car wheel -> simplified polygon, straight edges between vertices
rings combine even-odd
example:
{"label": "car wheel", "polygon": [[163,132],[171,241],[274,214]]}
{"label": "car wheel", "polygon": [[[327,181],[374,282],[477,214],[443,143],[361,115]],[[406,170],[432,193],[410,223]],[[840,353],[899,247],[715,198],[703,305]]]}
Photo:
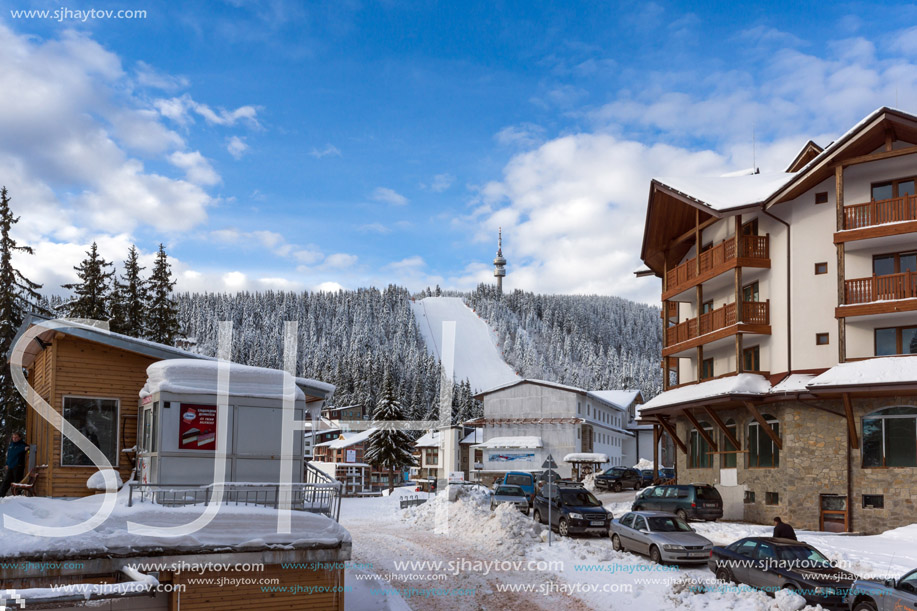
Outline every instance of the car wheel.
{"label": "car wheel", "polygon": [[614,550],[616,551],[620,551],[624,550],[619,537],[617,534],[613,534],[615,535],[612,535],[612,545]]}
{"label": "car wheel", "polygon": [[853,611],[877,611],[877,607],[872,600],[861,600],[853,607]]}
{"label": "car wheel", "polygon": [[665,564],[662,558],[660,550],[657,546],[653,545],[650,549],[650,559],[655,563],[661,565]]}
{"label": "car wheel", "polygon": [[686,522],[687,522],[688,518],[686,512],[682,509],[678,509],[675,513],[675,515]]}
{"label": "car wheel", "polygon": [[639,505],[633,505],[632,507],[632,511],[642,511],[643,509],[643,507]]}
{"label": "car wheel", "polygon": [[560,518],[558,525],[558,534],[565,537],[569,535],[568,524],[566,518]]}
{"label": "car wheel", "polygon": [[717,579],[726,583],[735,583],[735,581],[730,570],[725,567],[721,567],[717,569],[715,574]]}
{"label": "car wheel", "polygon": [[543,523],[541,517],[540,511],[536,509],[535,511],[534,509],[533,517],[534,521],[540,524]]}
{"label": "car wheel", "polygon": [[615,482],[613,488],[614,492],[621,492],[622,488],[622,486],[620,482]]}

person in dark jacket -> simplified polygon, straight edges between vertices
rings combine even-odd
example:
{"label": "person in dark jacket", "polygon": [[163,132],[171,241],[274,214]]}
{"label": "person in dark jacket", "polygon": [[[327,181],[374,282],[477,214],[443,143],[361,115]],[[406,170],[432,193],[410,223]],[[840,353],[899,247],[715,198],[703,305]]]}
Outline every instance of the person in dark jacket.
{"label": "person in dark jacket", "polygon": [[774,520],[775,525],[773,533],[773,537],[793,540],[797,540],[795,532],[791,525],[783,522],[780,517],[775,517]]}
{"label": "person in dark jacket", "polygon": [[11,434],[11,441],[8,447],[6,461],[6,474],[0,486],[0,498],[6,496],[12,483],[21,481],[24,477],[25,459],[27,446],[17,431]]}

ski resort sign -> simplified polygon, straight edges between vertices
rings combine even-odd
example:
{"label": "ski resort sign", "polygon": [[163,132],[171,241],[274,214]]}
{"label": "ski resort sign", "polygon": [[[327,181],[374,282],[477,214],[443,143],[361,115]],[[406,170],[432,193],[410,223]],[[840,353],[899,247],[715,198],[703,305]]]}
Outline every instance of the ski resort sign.
{"label": "ski resort sign", "polygon": [[518,463],[525,462],[534,462],[535,458],[534,452],[502,452],[498,453],[492,453],[488,455],[488,461],[499,463],[510,462]]}

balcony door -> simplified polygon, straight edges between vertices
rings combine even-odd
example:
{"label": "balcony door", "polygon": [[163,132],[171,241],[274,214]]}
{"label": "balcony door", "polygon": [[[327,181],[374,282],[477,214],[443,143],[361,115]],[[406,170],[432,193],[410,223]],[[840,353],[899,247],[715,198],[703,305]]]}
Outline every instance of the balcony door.
{"label": "balcony door", "polygon": [[871,193],[872,201],[878,201],[887,200],[902,196],[915,194],[915,180],[911,178],[880,183],[876,183],[872,185]]}

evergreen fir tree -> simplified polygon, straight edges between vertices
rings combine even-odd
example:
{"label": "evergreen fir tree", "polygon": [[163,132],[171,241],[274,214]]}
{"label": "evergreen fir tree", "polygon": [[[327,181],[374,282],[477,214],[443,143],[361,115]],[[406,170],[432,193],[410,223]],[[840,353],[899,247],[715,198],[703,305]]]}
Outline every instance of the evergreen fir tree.
{"label": "evergreen fir tree", "polygon": [[178,318],[178,307],[172,296],[172,292],[175,282],[172,278],[170,268],[164,246],[160,244],[155,264],[149,282],[148,339],[164,344],[171,345],[180,333]]}
{"label": "evergreen fir tree", "polygon": [[[6,187],[1,187],[0,192],[0,354],[6,355],[12,346],[12,341],[29,312],[46,313],[48,309],[40,304],[44,301],[37,291],[42,286],[29,280],[13,266],[12,257],[15,252],[35,254],[29,246],[20,246],[10,235],[11,227],[19,221],[19,217],[14,217],[10,207],[10,200]],[[10,367],[5,358],[0,369],[0,430],[7,432],[14,430],[23,431],[27,406],[25,400],[16,389],[11,378]],[[5,456],[5,445],[8,437],[5,433],[0,439],[0,455]]]}
{"label": "evergreen fir tree", "polygon": [[[389,493],[394,491],[394,473],[396,469],[403,469],[414,464],[414,459],[412,455],[412,437],[405,431],[390,429],[380,429],[371,434],[368,441],[368,447],[364,455],[364,460],[371,464],[389,470]],[[404,411],[400,403],[395,399],[393,382],[390,370],[386,369],[384,379],[382,395],[373,413],[373,421],[400,421],[404,419]]]}
{"label": "evergreen fir tree", "polygon": [[110,304],[111,282],[114,272],[111,268],[112,264],[100,256],[98,252],[97,244],[93,242],[90,249],[87,253],[88,257],[81,262],[79,266],[74,268],[81,282],[63,285],[63,287],[75,291],[75,298],[63,307],[69,317],[106,321],[110,320]]}
{"label": "evergreen fir tree", "polygon": [[144,268],[139,265],[139,254],[136,247],[132,245],[127,259],[124,263],[124,272],[120,279],[115,281],[111,299],[111,331],[135,337],[143,337],[145,333],[146,304],[148,297],[147,282],[141,277],[140,273]]}

